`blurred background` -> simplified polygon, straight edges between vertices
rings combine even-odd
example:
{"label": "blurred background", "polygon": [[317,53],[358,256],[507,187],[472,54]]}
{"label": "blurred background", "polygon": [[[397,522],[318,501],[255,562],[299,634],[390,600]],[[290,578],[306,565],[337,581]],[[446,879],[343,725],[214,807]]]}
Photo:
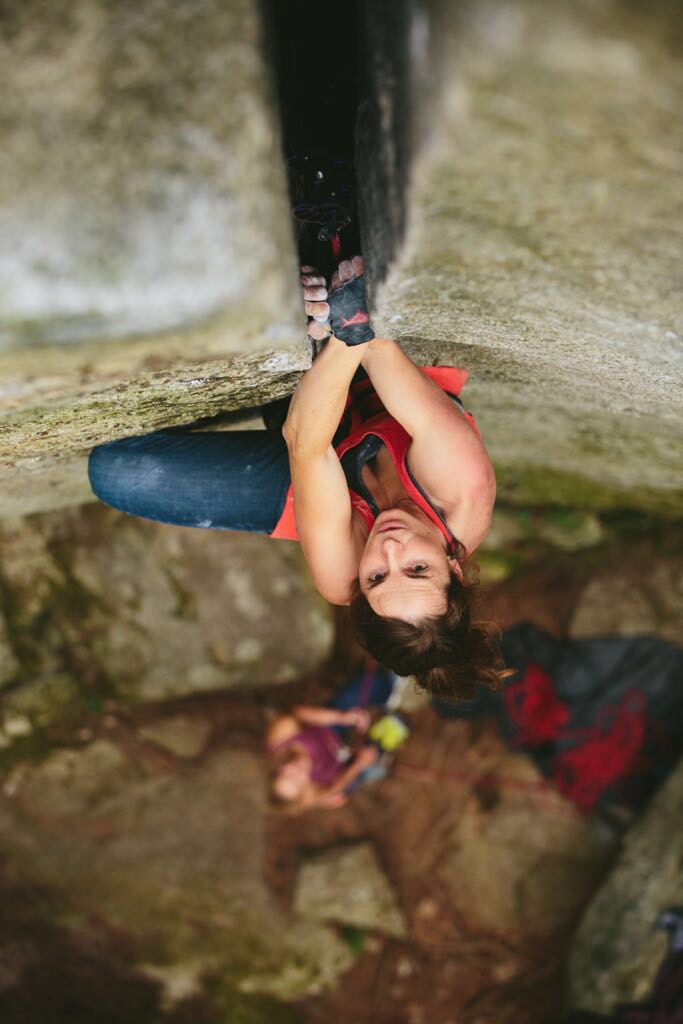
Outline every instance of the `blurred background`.
{"label": "blurred background", "polygon": [[[5,0],[0,13],[0,1014],[7,1024],[335,1024],[553,1024],[560,1020],[632,1020],[617,1004],[655,1002],[678,967],[657,917],[683,902],[682,453],[683,72],[680,6],[672,0],[368,0],[337,5],[275,0]],[[341,256],[364,252],[374,325],[423,365],[456,364],[470,370],[464,403],[475,413],[497,471],[499,499],[491,532],[479,552],[479,613],[500,626],[512,678],[504,694],[457,707],[431,704],[407,681],[399,708],[411,731],[385,779],[360,787],[342,808],[286,815],[269,805],[264,734],[273,716],[301,703],[324,704],[364,665],[345,614],[317,597],[297,545],[260,536],[174,528],[133,519],[93,502],[85,467],[93,444],[193,422],[201,429],[260,428],[260,407],[288,396],[311,361],[298,280],[299,256],[331,271],[337,233]]]}

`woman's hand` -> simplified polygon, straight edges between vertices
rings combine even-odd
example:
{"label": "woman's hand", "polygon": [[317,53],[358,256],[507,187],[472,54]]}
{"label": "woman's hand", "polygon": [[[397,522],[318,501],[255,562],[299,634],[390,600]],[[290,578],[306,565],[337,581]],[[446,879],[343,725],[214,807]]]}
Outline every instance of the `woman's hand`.
{"label": "woman's hand", "polygon": [[321,341],[332,334],[348,346],[368,343],[375,335],[369,322],[365,289],[363,260],[359,255],[350,260],[342,261],[333,275],[329,295],[325,280],[314,267],[307,265],[300,267],[305,310],[309,317],[308,334],[313,340]]}
{"label": "woman's hand", "polygon": [[367,709],[359,708],[349,709],[345,714],[344,724],[354,728],[360,733],[364,734],[369,730],[371,715]]}
{"label": "woman's hand", "polygon": [[342,261],[333,275],[329,300],[330,314],[329,319],[334,336],[349,346],[366,344],[374,338],[374,332],[369,320],[365,287],[363,260],[358,256],[350,260]]}
{"label": "woman's hand", "polygon": [[327,301],[328,295],[325,278],[317,272],[316,268],[308,265],[301,265],[301,281],[304,301],[305,311],[309,319],[307,333],[314,341],[321,341],[328,337],[332,332],[329,322],[330,307]]}

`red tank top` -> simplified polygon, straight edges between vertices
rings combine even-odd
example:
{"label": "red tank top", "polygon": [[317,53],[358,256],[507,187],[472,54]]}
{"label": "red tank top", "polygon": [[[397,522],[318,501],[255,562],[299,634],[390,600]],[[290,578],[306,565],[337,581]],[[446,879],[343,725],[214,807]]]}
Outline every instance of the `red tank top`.
{"label": "red tank top", "polygon": [[[334,449],[340,459],[370,435],[375,435],[384,443],[396,466],[399,477],[408,495],[425,514],[438,526],[448,543],[449,553],[457,554],[458,546],[444,518],[431,503],[410,472],[406,458],[412,439],[402,426],[384,408],[368,378],[352,385],[340,426],[343,439]],[[453,367],[427,367],[420,370],[446,392],[455,397],[459,395],[468,377],[467,371]],[[275,538],[298,540],[292,490],[290,485],[281,517],[270,535]],[[370,530],[374,526],[375,516],[367,501],[353,489],[349,488],[352,508],[361,515]],[[463,410],[463,414],[474,430],[480,434],[471,414]]]}

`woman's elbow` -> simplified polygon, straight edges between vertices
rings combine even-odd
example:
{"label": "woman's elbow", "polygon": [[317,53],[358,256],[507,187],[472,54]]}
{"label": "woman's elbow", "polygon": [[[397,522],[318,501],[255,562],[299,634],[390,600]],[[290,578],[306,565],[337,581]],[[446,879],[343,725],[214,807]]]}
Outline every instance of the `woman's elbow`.
{"label": "woman's elbow", "polygon": [[291,448],[295,443],[297,431],[294,424],[293,424],[288,417],[285,421],[281,429],[282,436],[288,448]]}

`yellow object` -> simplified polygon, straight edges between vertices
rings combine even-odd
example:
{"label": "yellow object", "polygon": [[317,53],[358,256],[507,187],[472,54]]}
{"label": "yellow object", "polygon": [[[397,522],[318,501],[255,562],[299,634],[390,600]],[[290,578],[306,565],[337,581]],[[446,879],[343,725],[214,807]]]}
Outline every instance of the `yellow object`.
{"label": "yellow object", "polygon": [[395,715],[387,714],[376,721],[369,730],[369,737],[373,740],[386,752],[392,752],[400,748],[409,736],[409,730],[406,724]]}

